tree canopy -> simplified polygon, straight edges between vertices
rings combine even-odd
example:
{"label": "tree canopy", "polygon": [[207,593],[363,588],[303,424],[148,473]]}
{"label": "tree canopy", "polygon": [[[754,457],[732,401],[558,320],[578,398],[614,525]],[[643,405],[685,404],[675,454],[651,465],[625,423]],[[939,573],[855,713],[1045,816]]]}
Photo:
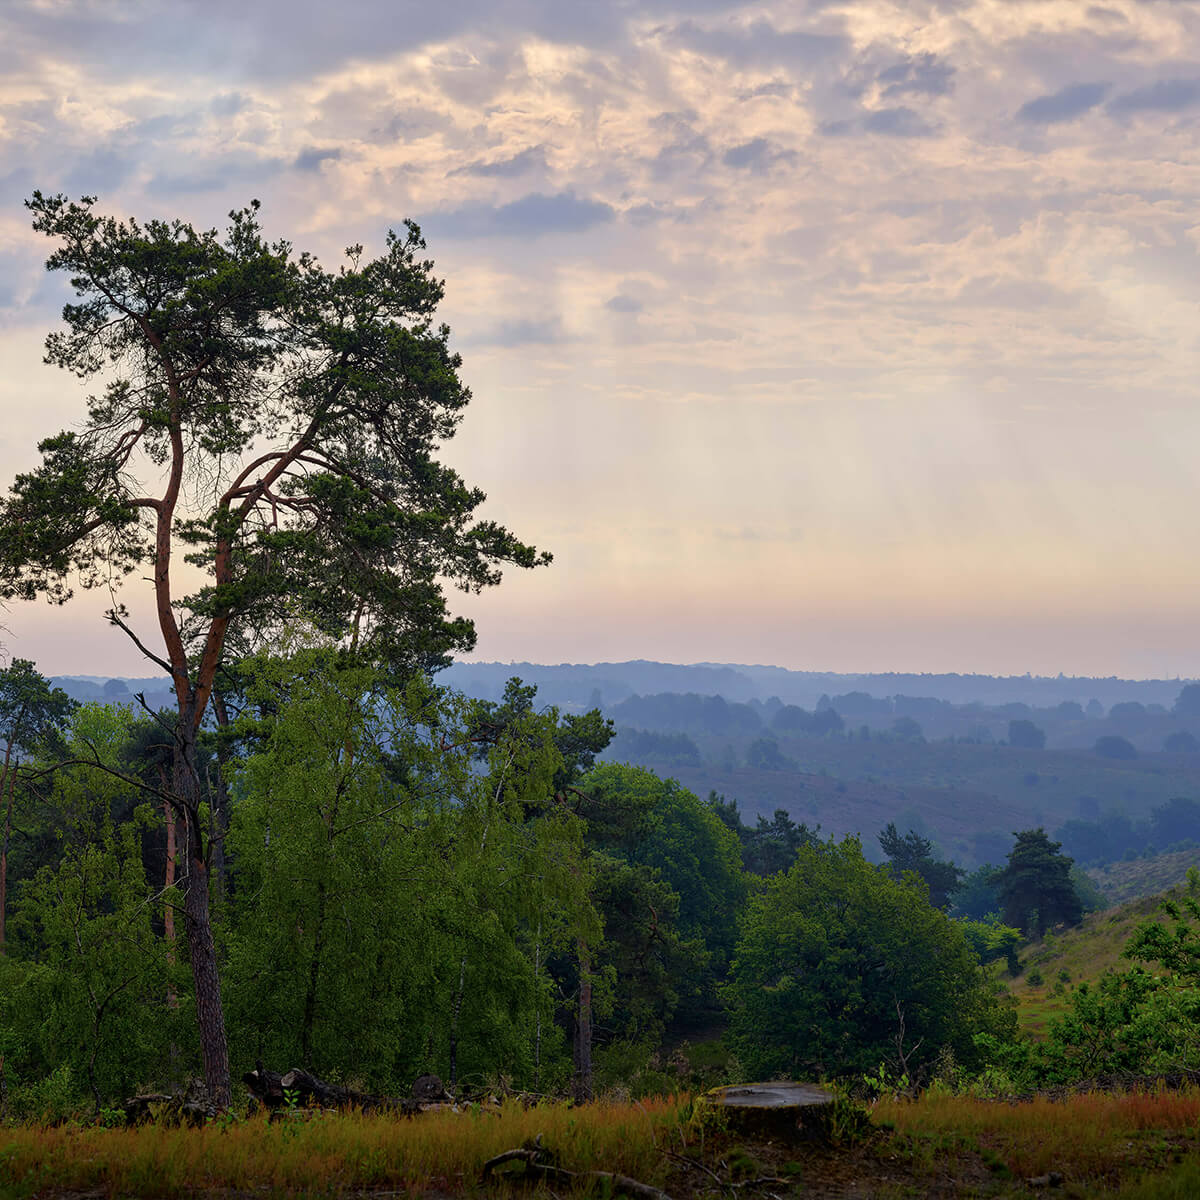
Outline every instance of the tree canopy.
{"label": "tree canopy", "polygon": [[[434,323],[443,291],[415,224],[388,235],[384,252],[372,260],[356,245],[336,272],[261,233],[257,202],[232,214],[224,236],[177,220],[123,221],[97,213],[94,196],[75,201],[36,192],[28,202],[35,230],[56,242],[47,269],[68,272],[77,300],[63,307],[64,328],[47,336],[46,359],[84,380],[99,379],[80,426],[43,439],[40,464],[18,476],[0,504],[0,597],[68,599],[74,586],[113,586],[139,570],[152,581],[158,639],[134,628],[124,605],[114,599],[106,615],[171,677],[177,705],[170,801],[184,823],[186,920],[206,1078],[219,1105],[229,1102],[229,1076],[222,1007],[208,905],[208,859],[197,768],[197,737],[230,639],[262,640],[290,621],[302,621],[336,643],[406,670],[435,667],[474,642],[472,623],[447,611],[445,585],[472,590],[495,584],[503,562],[529,567],[549,560],[498,524],[475,516],[485,496],[437,458],[469,400],[447,326]],[[204,585],[184,596],[175,582],[182,557],[203,571]]]}
{"label": "tree canopy", "polygon": [[1060,923],[1075,925],[1082,920],[1082,906],[1071,877],[1072,859],[1061,853],[1061,843],[1051,841],[1043,828],[1015,833],[1016,841],[997,880],[1005,924],[1021,929],[1026,935],[1042,936],[1048,928]]}
{"label": "tree canopy", "polygon": [[866,861],[856,838],[800,847],[792,869],[771,879],[751,901],[735,953],[727,996],[732,1006],[731,1039],[745,1067],[755,1076],[856,1073],[876,1069],[881,1062],[914,1076],[949,1046],[960,1063],[975,1061],[974,1034],[984,1030],[1003,1031],[1011,1026],[1012,1016],[999,1005],[960,926],[929,904],[923,890]]}

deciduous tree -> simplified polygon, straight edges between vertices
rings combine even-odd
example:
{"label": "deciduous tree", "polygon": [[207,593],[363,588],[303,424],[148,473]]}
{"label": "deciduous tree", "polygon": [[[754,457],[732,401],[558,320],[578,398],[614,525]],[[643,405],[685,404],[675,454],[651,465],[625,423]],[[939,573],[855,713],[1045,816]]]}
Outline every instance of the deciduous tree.
{"label": "deciduous tree", "polygon": [[77,704],[62,689],[53,687],[35,668],[31,661],[17,658],[8,667],[0,670],[0,739],[4,744],[4,755],[0,773],[0,802],[3,806],[2,833],[0,837],[0,954],[4,953],[6,929],[8,858],[20,755],[43,748],[62,732],[66,721]]}
{"label": "deciduous tree", "polygon": [[1004,1033],[1011,1029],[1012,1015],[1000,1007],[959,924],[928,904],[924,891],[865,861],[856,838],[801,847],[791,869],[768,880],[764,889],[751,898],[726,993],[731,1006],[731,1041],[743,1065],[754,1075],[843,1074],[874,1070],[883,1062],[915,1079],[947,1046],[966,1065],[975,1060],[974,1034],[983,1032]]}

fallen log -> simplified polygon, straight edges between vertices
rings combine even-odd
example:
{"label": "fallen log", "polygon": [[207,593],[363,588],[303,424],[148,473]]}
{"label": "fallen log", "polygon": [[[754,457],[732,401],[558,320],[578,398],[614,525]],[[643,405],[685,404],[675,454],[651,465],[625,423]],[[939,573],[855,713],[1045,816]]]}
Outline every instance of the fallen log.
{"label": "fallen log", "polygon": [[481,1169],[480,1182],[485,1184],[496,1168],[512,1161],[523,1162],[523,1173],[509,1172],[503,1177],[526,1179],[532,1182],[557,1183],[566,1186],[586,1184],[601,1184],[602,1194],[631,1196],[638,1200],[672,1200],[668,1194],[659,1189],[618,1173],[597,1170],[587,1171],[572,1171],[559,1166],[552,1151],[543,1146],[540,1134],[534,1141],[522,1147],[503,1152],[486,1161]]}
{"label": "fallen log", "polygon": [[267,1070],[260,1062],[255,1070],[244,1074],[242,1080],[256,1100],[269,1110],[315,1108],[343,1110],[354,1109],[371,1112],[385,1111],[410,1115],[429,1110],[449,1107],[453,1102],[436,1076],[422,1076],[417,1080],[412,1097],[398,1097],[365,1093],[331,1084],[297,1067],[281,1074]]}
{"label": "fallen log", "polygon": [[183,1092],[163,1093],[140,1093],[125,1100],[123,1106],[127,1125],[136,1125],[150,1122],[173,1125],[201,1126],[216,1115],[217,1108],[211,1101],[203,1080],[191,1079]]}

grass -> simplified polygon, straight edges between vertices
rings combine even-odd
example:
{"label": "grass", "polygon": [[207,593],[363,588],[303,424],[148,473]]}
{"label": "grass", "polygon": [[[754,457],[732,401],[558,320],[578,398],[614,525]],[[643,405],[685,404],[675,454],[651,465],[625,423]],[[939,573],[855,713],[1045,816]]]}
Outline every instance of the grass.
{"label": "grass", "polygon": [[541,1135],[546,1145],[562,1149],[563,1165],[573,1170],[601,1169],[623,1173],[652,1184],[663,1177],[665,1160],[654,1147],[656,1139],[682,1127],[681,1101],[661,1099],[630,1105],[594,1105],[574,1110],[558,1104],[528,1109],[510,1103],[499,1110],[428,1114],[413,1120],[361,1115],[326,1116],[270,1123],[260,1118],[196,1130],[147,1126],[131,1129],[17,1127],[0,1130],[0,1195],[6,1200],[65,1192],[99,1193],[113,1197],[183,1197],[200,1193],[262,1191],[270,1195],[339,1194],[384,1190],[419,1194],[473,1191],[485,1160]]}
{"label": "grass", "polygon": [[[933,1171],[947,1171],[955,1156],[974,1155],[999,1180],[1021,1181],[1058,1172],[1073,1189],[1066,1194],[1100,1196],[1113,1187],[1133,1181],[1129,1195],[1159,1195],[1153,1191],[1137,1191],[1151,1185],[1137,1182],[1143,1172],[1174,1172],[1179,1159],[1195,1179],[1195,1154],[1200,1145],[1200,1089],[1122,1094],[1093,1093],[1057,1100],[1042,1098],[1014,1104],[941,1094],[927,1094],[917,1101],[885,1100],[875,1106],[875,1119],[888,1122],[911,1143],[913,1156]],[[1200,1195],[1200,1191],[1177,1194]]]}
{"label": "grass", "polygon": [[0,1195],[4,1200],[223,1196],[228,1199],[313,1195],[357,1197],[513,1195],[511,1182],[479,1185],[480,1168],[488,1158],[541,1136],[567,1169],[616,1171],[663,1189],[677,1200],[717,1200],[763,1179],[775,1197],[863,1195],[886,1197],[947,1196],[1013,1197],[1029,1195],[1026,1180],[1060,1172],[1066,1196],[1098,1200],[1200,1195],[1200,1089],[1119,1095],[1095,1094],[1012,1103],[930,1092],[915,1100],[883,1099],[873,1107],[875,1132],[824,1144],[747,1140],[720,1128],[702,1129],[691,1120],[691,1102],[677,1099],[569,1108],[558,1104],[461,1113],[429,1113],[417,1118],[312,1115],[271,1123],[259,1118],[195,1130],[149,1126],[131,1130],[71,1127],[0,1129]]}
{"label": "grass", "polygon": [[1129,901],[1117,907],[1088,915],[1080,926],[1047,935],[1043,940],[1030,943],[1019,953],[1024,972],[1014,980],[1002,975],[1018,1005],[1017,1014],[1020,1028],[1035,1037],[1045,1036],[1050,1020],[1066,1011],[1070,1004],[1070,993],[1082,982],[1094,982],[1108,969],[1124,969],[1133,964],[1120,956],[1135,928],[1146,921],[1160,918],[1160,902],[1175,891]]}
{"label": "grass", "polygon": [[1086,872],[1113,903],[1119,904],[1142,897],[1155,895],[1182,884],[1190,867],[1200,865],[1200,850],[1194,849],[1159,854],[1152,858],[1112,863],[1103,867],[1091,868]]}

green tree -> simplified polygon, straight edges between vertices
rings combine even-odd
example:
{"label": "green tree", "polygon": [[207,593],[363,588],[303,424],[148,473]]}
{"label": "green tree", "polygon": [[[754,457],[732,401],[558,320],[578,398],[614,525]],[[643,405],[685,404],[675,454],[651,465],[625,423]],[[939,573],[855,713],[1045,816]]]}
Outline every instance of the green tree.
{"label": "green tree", "polygon": [[889,868],[896,877],[902,877],[907,872],[912,872],[920,878],[928,889],[931,904],[943,910],[947,909],[953,896],[960,887],[965,871],[951,862],[934,859],[932,842],[911,829],[901,838],[894,823],[889,823],[879,836],[879,843],[889,860]]}
{"label": "green tree", "polygon": [[[229,635],[241,625],[268,630],[296,612],[333,637],[410,664],[429,665],[473,644],[473,626],[445,609],[444,584],[477,589],[497,582],[500,562],[531,566],[548,560],[495,523],[474,519],[483,495],[436,458],[442,443],[453,435],[468,398],[446,328],[433,322],[442,291],[415,225],[390,235],[383,255],[365,262],[358,246],[336,273],[261,236],[256,205],[234,213],[225,238],[178,221],[124,222],[97,214],[92,197],[75,202],[37,192],[29,202],[36,230],[58,243],[46,266],[69,273],[79,302],[64,307],[65,329],[47,337],[47,360],[82,378],[105,378],[80,428],[44,439],[40,466],[18,476],[0,507],[0,597],[67,599],[76,578],[86,587],[111,584],[136,570],[148,573],[153,585],[160,651],[134,629],[120,603],[106,614],[172,679],[177,705],[171,798],[183,826],[186,927],[200,1040],[209,1088],[219,1105],[229,1103],[228,1052],[209,906],[209,864],[196,759],[198,737]],[[190,600],[172,584],[184,555],[208,580]]]}
{"label": "green tree", "polygon": [[1076,925],[1082,920],[1082,906],[1071,877],[1072,859],[1061,853],[1061,843],[1051,841],[1043,828],[1015,833],[1016,842],[997,881],[1005,924],[1019,928],[1028,936],[1042,936],[1048,928],[1061,923]]}
{"label": "green tree", "polygon": [[1167,920],[1152,919],[1139,924],[1121,953],[1138,964],[1125,971],[1108,971],[1094,985],[1082,984],[1072,993],[1070,1010],[1051,1024],[1045,1052],[1045,1074],[1056,1083],[1118,1071],[1150,1072],[1197,1068],[1200,1060],[1200,871],[1190,870],[1187,891],[1180,897],[1168,897],[1160,907]]}
{"label": "green tree", "polygon": [[70,715],[77,705],[62,689],[52,687],[29,660],[15,658],[8,668],[0,669],[0,739],[4,744],[4,757],[0,772],[0,801],[3,805],[3,822],[0,837],[0,956],[5,952],[6,932],[8,861],[13,815],[21,755],[47,748],[59,738]]}
{"label": "green tree", "polygon": [[62,851],[57,863],[43,867],[19,891],[13,923],[17,949],[26,960],[19,1013],[13,1014],[24,1048],[26,1081],[62,1066],[87,1084],[97,1112],[103,1101],[125,1096],[151,1073],[160,1074],[181,1013],[166,1003],[172,975],[154,920],[157,907],[142,864],[142,834],[156,821],[148,804],[130,811],[130,789],[113,774],[130,731],[128,709],[86,704],[74,714],[68,735],[67,753],[97,763],[54,772],[54,805]]}
{"label": "green tree", "polygon": [[1138,758],[1138,753],[1135,746],[1125,738],[1115,735],[1105,735],[1097,739],[1094,748],[1094,752],[1102,757],[1119,760],[1132,760]]}
{"label": "green tree", "polygon": [[[659,878],[674,898],[667,904],[646,900],[646,916],[653,905],[652,922],[663,940],[661,947],[679,962],[686,951],[694,957],[684,966],[676,966],[658,1013],[661,1024],[668,1024],[678,1003],[682,1016],[691,1022],[711,1017],[717,1003],[717,982],[724,977],[737,935],[737,921],[747,893],[738,840],[713,810],[673,779],[662,779],[647,769],[604,762],[583,778],[579,786],[590,798],[583,812],[587,819],[586,845],[608,856],[621,859],[644,877],[637,885],[649,895],[649,881]],[[636,930],[629,917],[630,901],[622,901],[626,909],[606,909],[606,941],[614,944]],[[618,968],[618,990],[625,992],[638,986],[634,979],[623,980]],[[638,957],[621,950],[626,960]],[[632,885],[633,877],[625,874],[622,878]]]}
{"label": "green tree", "polygon": [[594,928],[580,871],[580,824],[565,806],[545,802],[563,762],[547,726],[525,713],[495,733],[481,765],[470,729],[471,703],[415,677],[402,690],[387,686],[375,670],[311,647],[282,658],[259,657],[246,665],[252,710],[241,722],[254,750],[239,767],[230,835],[238,897],[229,934],[229,995],[241,1054],[303,1065],[320,1073],[353,1072],[374,1087],[393,1089],[432,1069],[452,1083],[504,1074],[530,1086],[554,1050],[553,999],[545,965],[548,956]]}
{"label": "green tree", "polygon": [[731,1010],[730,1041],[751,1075],[845,1075],[876,1069],[882,1061],[916,1079],[947,1046],[964,1065],[976,1062],[975,1033],[1009,1034],[1013,1015],[1000,1005],[959,925],[929,904],[923,889],[865,861],[856,838],[840,842],[801,846],[792,869],[767,881],[765,888],[751,898],[726,991]]}
{"label": "green tree", "polygon": [[781,771],[794,770],[797,764],[781,752],[775,738],[759,738],[751,742],[746,751],[746,764],[748,768],[766,771]]}
{"label": "green tree", "polygon": [[760,815],[752,829],[742,826],[739,835],[742,840],[742,850],[745,869],[752,874],[767,877],[788,869],[792,864],[799,849],[804,846],[820,844],[819,825],[811,830],[806,823],[795,823],[785,809],[776,809],[770,822]]}

